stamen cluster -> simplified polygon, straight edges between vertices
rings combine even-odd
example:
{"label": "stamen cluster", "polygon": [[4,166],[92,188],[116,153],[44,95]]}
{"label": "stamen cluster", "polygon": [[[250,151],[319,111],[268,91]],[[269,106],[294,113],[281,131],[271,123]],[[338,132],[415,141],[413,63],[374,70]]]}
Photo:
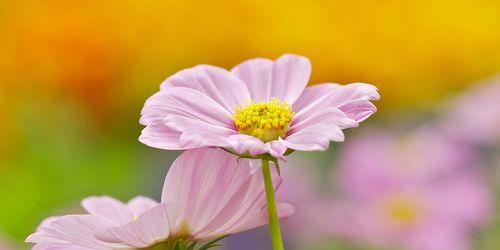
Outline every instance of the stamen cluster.
{"label": "stamen cluster", "polygon": [[254,100],[248,101],[242,105],[234,108],[235,113],[232,116],[235,125],[240,133],[249,135],[258,138],[264,142],[274,141],[280,137],[284,137],[291,123],[294,114],[291,105],[276,98],[272,98],[268,101],[258,102]]}

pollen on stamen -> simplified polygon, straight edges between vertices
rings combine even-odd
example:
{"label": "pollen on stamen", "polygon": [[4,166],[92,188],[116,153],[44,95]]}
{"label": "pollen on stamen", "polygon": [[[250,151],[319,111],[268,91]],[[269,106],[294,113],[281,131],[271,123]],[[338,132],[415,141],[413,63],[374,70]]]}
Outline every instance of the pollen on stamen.
{"label": "pollen on stamen", "polygon": [[274,141],[280,137],[284,137],[291,123],[294,114],[291,105],[276,98],[272,98],[268,101],[258,102],[254,100],[245,102],[245,104],[235,107],[232,118],[236,127],[240,133],[250,135],[260,139],[264,142]]}

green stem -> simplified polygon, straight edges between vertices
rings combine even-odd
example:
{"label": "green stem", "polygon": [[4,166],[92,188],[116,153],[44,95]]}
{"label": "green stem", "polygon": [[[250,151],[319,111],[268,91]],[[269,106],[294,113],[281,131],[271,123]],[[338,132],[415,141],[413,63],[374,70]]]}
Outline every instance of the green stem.
{"label": "green stem", "polygon": [[277,212],[274,190],[272,182],[270,169],[269,164],[269,160],[262,159],[262,169],[265,186],[266,194],[267,204],[269,219],[270,231],[273,247],[274,250],[282,250],[284,249],[282,240]]}

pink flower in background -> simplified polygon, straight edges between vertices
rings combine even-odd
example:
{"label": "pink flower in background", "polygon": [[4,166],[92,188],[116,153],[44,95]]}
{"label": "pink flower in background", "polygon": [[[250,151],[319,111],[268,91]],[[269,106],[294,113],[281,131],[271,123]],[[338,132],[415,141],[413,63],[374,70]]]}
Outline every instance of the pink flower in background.
{"label": "pink flower in background", "polygon": [[284,180],[276,195],[280,201],[294,204],[295,211],[294,215],[289,218],[281,224],[284,235],[286,241],[295,243],[293,245],[306,247],[313,243],[318,243],[325,235],[321,227],[323,222],[317,220],[317,214],[331,197],[322,188],[320,176],[320,167],[308,160],[301,158],[295,156],[288,161],[284,167],[288,171],[283,171],[282,176]]}
{"label": "pink flower in background", "polygon": [[15,245],[13,241],[8,237],[7,237],[1,233],[3,233],[3,230],[0,230],[0,250],[16,250],[21,249],[19,246]]}
{"label": "pink flower in background", "polygon": [[[97,249],[144,248],[159,244],[170,244],[179,239],[188,241],[207,240],[261,226],[268,223],[263,179],[259,171],[252,172],[248,160],[240,159],[219,149],[199,149],[184,152],[174,163],[168,173],[162,193],[162,202],[158,203],[148,198],[138,197],[126,204],[109,197],[93,197],[85,199],[82,204],[89,214],[54,217],[45,220],[34,234],[30,235],[27,241],[35,244],[34,249]],[[280,218],[293,214],[293,208],[287,204],[279,203],[278,208]],[[274,175],[273,180],[276,189],[281,182],[281,177]]]}
{"label": "pink flower in background", "polygon": [[447,136],[445,132],[428,127],[423,127],[406,134],[394,132],[372,130],[368,130],[353,138],[342,150],[339,165],[343,166],[338,182],[344,193],[359,196],[368,196],[375,193],[403,185],[425,183],[476,164],[478,157],[476,151],[467,145],[457,143]]}
{"label": "pink flower in background", "polygon": [[474,163],[473,158],[468,150],[455,145],[431,131],[424,130],[403,138],[385,133],[374,132],[360,136],[345,148],[341,157],[338,178],[342,196],[330,205],[330,229],[333,234],[355,241],[382,246],[401,247],[414,250],[462,250],[469,249],[469,242],[472,230],[481,226],[488,221],[492,209],[491,195],[483,178],[481,169]]}
{"label": "pink flower in background", "polygon": [[222,68],[208,65],[201,65],[180,71],[168,78],[162,83],[159,91],[147,100],[142,111],[141,124],[146,125],[139,139],[143,143],[153,147],[170,150],[187,149],[215,146],[224,148],[238,154],[247,154],[254,156],[268,153],[277,158],[283,159],[287,149],[311,151],[312,150],[325,150],[331,141],[343,141],[344,137],[342,129],[354,127],[377,110],[370,101],[379,99],[377,88],[369,84],[359,83],[344,85],[329,83],[307,87],[311,70],[310,62],[307,58],[295,55],[287,54],[274,61],[260,58],[245,61],[228,71]]}
{"label": "pink flower in background", "polygon": [[446,106],[446,115],[443,119],[442,124],[445,129],[450,131],[453,135],[465,143],[484,144],[488,145],[500,143],[500,75],[496,76],[477,83]]}

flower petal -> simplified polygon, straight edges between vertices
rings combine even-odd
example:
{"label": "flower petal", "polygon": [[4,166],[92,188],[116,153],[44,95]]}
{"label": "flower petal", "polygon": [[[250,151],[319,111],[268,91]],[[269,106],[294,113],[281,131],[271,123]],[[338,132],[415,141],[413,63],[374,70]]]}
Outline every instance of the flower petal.
{"label": "flower petal", "polygon": [[196,119],[215,125],[230,128],[234,128],[234,123],[230,117],[231,113],[226,110],[219,104],[205,94],[189,88],[180,87],[178,88],[172,88],[158,92],[149,98],[145,103],[141,115],[140,123],[144,125],[152,125],[160,123],[167,115],[175,115],[189,117]]}
{"label": "flower petal", "polygon": [[281,141],[277,140],[269,142],[270,148],[269,153],[274,157],[280,160],[285,161],[286,161],[286,157],[284,157],[284,153],[287,151],[287,147]]}
{"label": "flower petal", "polygon": [[241,204],[249,189],[249,185],[251,181],[250,168],[246,159],[238,161],[238,166],[225,166],[218,169],[215,181],[209,183],[205,183],[201,190],[208,190],[201,193],[198,199],[197,204],[196,212],[191,219],[193,228],[193,234],[196,236],[203,232],[210,232],[217,229],[234,214]]}
{"label": "flower petal", "polygon": [[[31,249],[34,250],[95,250],[95,249],[87,247],[80,246],[69,243],[38,243]],[[110,248],[109,248],[110,250],[112,249]]]}
{"label": "flower petal", "polygon": [[[223,235],[232,234],[242,231],[241,228],[250,229],[253,227],[247,227],[248,224],[253,224],[252,221],[261,220],[261,212],[266,209],[266,202],[265,189],[263,181],[262,172],[258,171],[252,174],[250,182],[243,200],[239,203],[233,211],[213,220],[212,224],[208,226],[206,230],[198,233],[198,237],[207,239]],[[282,184],[282,178],[276,175],[275,170],[272,173],[272,180],[275,191]],[[231,211],[232,206],[230,204],[225,210]],[[267,217],[266,222],[262,224],[267,223]],[[256,227],[260,225],[255,225]]]}
{"label": "flower petal", "polygon": [[[248,159],[241,159],[220,149],[206,148],[186,151],[174,162],[167,175],[162,195],[162,202],[180,201],[182,214],[179,218],[188,222],[191,232],[196,239],[207,239],[232,233],[231,228],[238,227],[240,222],[251,221],[258,215],[266,203],[263,180],[261,171],[252,172]],[[281,178],[273,172],[273,182],[276,189],[281,182]]]}
{"label": "flower petal", "polygon": [[[236,228],[232,229],[232,233],[234,234],[235,233],[244,231],[259,227],[265,225],[269,223],[267,208],[263,208],[254,218],[255,219],[245,221],[245,222],[239,224]],[[293,214],[294,214],[295,210],[293,206],[291,204],[285,203],[278,203],[276,204],[277,208],[278,218],[281,219],[285,218]]]}
{"label": "flower petal", "polygon": [[137,196],[128,202],[127,205],[128,210],[135,216],[138,216],[147,211],[155,207],[159,204],[158,202],[148,197],[141,196]]}
{"label": "flower petal", "polygon": [[[219,182],[229,184],[231,180],[241,182],[240,178],[246,172],[250,172],[249,166],[240,166],[249,164],[244,160],[238,161],[237,157],[228,153],[221,149],[216,149],[206,148],[204,149],[196,149],[183,152],[174,162],[168,172],[163,189],[162,198],[162,202],[177,201],[182,201],[183,216],[188,219],[192,218],[196,211],[200,197],[203,198],[203,194],[217,183],[218,177],[226,177],[230,179],[221,179]],[[234,176],[231,173],[237,169],[229,169],[230,167],[238,168],[238,171],[244,172]],[[230,191],[238,187],[230,186],[233,188],[226,188],[225,193],[230,193]],[[213,197],[214,200],[221,197]]]}
{"label": "flower petal", "polygon": [[295,112],[299,111],[314,101],[319,99],[323,96],[327,95],[337,88],[341,87],[342,85],[335,83],[320,83],[322,84],[317,84],[310,86],[306,88],[305,89],[300,96],[293,105],[293,107]]}
{"label": "flower petal", "polygon": [[208,65],[199,65],[192,68],[182,70],[165,80],[161,85],[160,89],[169,91],[174,87],[184,87],[192,89],[202,93],[206,95],[224,107],[227,111],[232,113],[234,107],[240,105],[251,98],[246,85],[238,78],[231,74],[225,69]]}
{"label": "flower petal", "polygon": [[271,97],[276,97],[282,101],[293,104],[300,95],[301,95],[308,83],[311,71],[311,65],[308,58],[291,54],[285,54],[276,60],[273,69],[273,84],[271,88]]}
{"label": "flower petal", "polygon": [[349,117],[353,119],[358,122],[362,122],[370,116],[377,111],[377,110],[376,106],[369,101],[367,100],[360,99],[356,100],[353,100],[345,103],[337,107],[341,110]]}
{"label": "flower petal", "polygon": [[61,244],[61,240],[66,241],[71,246],[75,245],[92,249],[105,250],[120,248],[125,247],[121,244],[115,244],[103,242],[94,237],[94,233],[111,226],[108,221],[100,217],[92,215],[71,215],[69,216],[64,216],[51,223],[49,228],[45,228],[46,233],[59,240],[54,242],[56,245]]}
{"label": "flower petal", "polygon": [[53,244],[58,243],[62,243],[67,244],[68,242],[57,237],[50,233],[51,230],[50,225],[55,221],[61,218],[61,216],[53,216],[55,217],[50,217],[43,220],[37,228],[36,232],[30,235],[26,238],[25,242],[30,243],[36,243],[37,245],[42,243]]}
{"label": "flower petal", "polygon": [[105,196],[101,196],[99,197],[95,196],[93,197],[89,197],[84,199],[81,204],[89,214],[101,217],[115,223],[121,224],[126,223],[133,219],[134,215],[129,211],[126,205],[122,202],[111,197]]}
{"label": "flower petal", "polygon": [[228,146],[227,137],[237,132],[230,129],[210,124],[206,122],[187,117],[170,115],[164,119],[164,125],[174,130],[181,130],[182,132],[179,138],[179,144],[182,148],[189,149],[206,147],[211,146],[226,147]]}
{"label": "flower petal", "polygon": [[38,227],[37,230],[38,231],[43,228],[45,228],[50,227],[50,223],[51,225],[52,223],[62,217],[60,216],[52,216],[54,217],[49,217],[43,220]]}
{"label": "flower petal", "polygon": [[[342,111],[337,108],[331,107],[320,110],[315,110],[302,119],[297,119],[293,121],[291,126],[287,133],[287,136],[291,135],[311,126],[321,125],[322,124],[334,126],[342,128],[350,128],[358,126],[358,122],[357,122],[349,117]],[[328,133],[328,130],[323,132]]]}
{"label": "flower petal", "polygon": [[303,91],[307,84],[310,76],[311,68],[310,61],[306,58],[301,56],[290,54],[286,54],[274,61],[266,59],[251,59],[241,63],[233,68],[230,72],[245,82],[253,99],[265,101],[272,97],[276,97],[282,101],[293,104]]}
{"label": "flower petal", "polygon": [[293,149],[309,151],[316,150],[327,150],[330,141],[344,141],[344,136],[341,129],[356,127],[360,121],[362,121],[371,115],[376,109],[374,105],[370,103],[370,100],[378,100],[379,96],[377,92],[377,88],[372,85],[361,83],[347,84],[349,85],[340,86],[336,84],[322,84],[307,88],[294,107],[296,112],[290,128],[285,139],[280,140],[288,147]]}
{"label": "flower petal", "polygon": [[235,152],[239,154],[243,154],[247,153],[253,156],[259,155],[265,153],[269,152],[269,146],[264,143],[259,139],[252,136],[241,134],[235,134],[228,137],[228,142],[230,146]]}
{"label": "flower petal", "polygon": [[237,132],[234,129],[234,123],[230,117],[231,114],[221,106],[205,95],[192,89],[178,87],[169,89],[169,91],[161,91],[149,98],[144,107],[142,112],[141,123],[148,126],[143,130],[140,141],[150,146],[166,149],[186,149],[209,146],[226,146],[226,137]]}
{"label": "flower petal", "polygon": [[273,67],[274,63],[272,60],[260,58],[255,58],[243,62],[231,69],[231,74],[235,75],[245,82],[247,86],[250,93],[252,99],[259,101],[267,101],[271,96],[271,89],[273,78]]}
{"label": "flower petal", "polygon": [[64,244],[68,244],[68,241],[64,240],[63,240],[52,234],[48,233],[44,231],[38,231],[30,235],[26,238],[25,242],[30,243],[42,244],[43,243],[51,244],[59,243]]}
{"label": "flower petal", "polygon": [[[333,107],[346,109],[348,115],[352,115],[351,119],[359,118],[354,110],[351,110],[348,104],[355,100],[360,100],[369,101],[378,100],[380,97],[375,86],[363,83],[351,83],[353,84],[344,85],[340,87],[331,87],[331,90],[326,94],[320,95],[314,95],[313,93],[320,89],[328,90],[326,86],[319,87],[308,94],[301,96],[302,100],[299,102],[302,108],[300,110],[294,107],[296,114],[293,120],[301,120],[303,119],[313,112]],[[309,99],[315,96],[319,99]],[[359,106],[365,111],[365,106]],[[360,118],[366,119],[365,115]],[[309,105],[304,105],[305,103],[309,103]]]}
{"label": "flower petal", "polygon": [[169,236],[177,230],[180,207],[178,202],[167,202],[154,207],[141,215],[135,220],[123,226],[108,228],[100,231],[95,234],[96,238],[105,242],[122,243],[133,247],[142,248],[150,246],[160,241],[166,240]]}
{"label": "flower petal", "polygon": [[139,138],[140,142],[151,147],[169,150],[181,150],[186,149],[180,146],[179,139],[182,133],[182,132],[174,130],[165,126],[163,123],[157,123],[159,124],[149,125],[143,129]]}
{"label": "flower petal", "polygon": [[284,139],[280,139],[282,143],[288,147],[296,150],[309,151],[314,151],[318,150],[323,151],[327,149],[329,145],[330,141],[335,141],[340,142],[344,140],[344,135],[340,127],[327,124],[317,124],[319,125],[310,126],[299,131],[289,136]]}
{"label": "flower petal", "polygon": [[294,120],[291,127],[287,133],[286,138],[280,140],[285,146],[297,150],[303,150],[307,151],[316,150],[325,150],[328,148],[330,141],[344,141],[344,135],[341,129],[355,127],[359,124],[350,118],[343,112],[336,108],[332,107],[321,110],[315,110],[307,117],[301,120]]}

